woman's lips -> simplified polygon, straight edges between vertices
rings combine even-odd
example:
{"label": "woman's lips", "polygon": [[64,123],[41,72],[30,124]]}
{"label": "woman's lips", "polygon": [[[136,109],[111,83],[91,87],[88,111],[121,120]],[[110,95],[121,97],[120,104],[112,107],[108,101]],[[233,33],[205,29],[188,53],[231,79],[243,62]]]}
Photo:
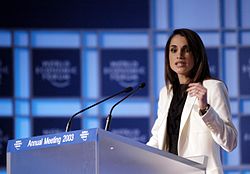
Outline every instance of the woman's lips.
{"label": "woman's lips", "polygon": [[182,61],[179,61],[174,64],[179,67],[180,66],[181,67],[186,65],[186,62]]}

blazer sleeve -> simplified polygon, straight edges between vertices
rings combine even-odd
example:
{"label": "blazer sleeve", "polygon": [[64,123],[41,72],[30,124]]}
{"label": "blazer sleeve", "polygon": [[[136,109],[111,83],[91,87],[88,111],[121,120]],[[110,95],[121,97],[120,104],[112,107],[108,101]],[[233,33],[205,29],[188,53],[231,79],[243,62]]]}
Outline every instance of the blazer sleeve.
{"label": "blazer sleeve", "polygon": [[209,86],[207,86],[207,90],[208,102],[210,104],[210,108],[208,111],[202,118],[204,122],[207,126],[215,142],[220,145],[223,149],[229,152],[233,150],[237,145],[237,131],[232,122],[231,113],[228,94],[227,92],[227,88],[225,87],[224,83],[220,81],[216,81],[213,85]]}

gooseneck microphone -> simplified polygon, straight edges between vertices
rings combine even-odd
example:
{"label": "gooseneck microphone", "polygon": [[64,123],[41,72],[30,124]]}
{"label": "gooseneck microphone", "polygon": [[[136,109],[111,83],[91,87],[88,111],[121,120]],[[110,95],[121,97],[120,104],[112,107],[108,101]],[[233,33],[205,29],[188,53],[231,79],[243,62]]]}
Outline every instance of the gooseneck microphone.
{"label": "gooseneck microphone", "polygon": [[145,83],[143,81],[142,83],[138,85],[136,89],[131,92],[119,101],[113,105],[113,107],[111,109],[109,114],[106,119],[105,131],[109,131],[110,130],[110,126],[112,117],[112,112],[115,107],[120,103],[126,99],[130,96],[135,93],[140,89],[144,88],[145,87]]}
{"label": "gooseneck microphone", "polygon": [[68,122],[67,123],[65,131],[66,132],[70,131],[71,126],[73,118],[79,114],[99,104],[114,97],[123,93],[128,93],[132,91],[133,89],[132,87],[128,87],[124,89],[123,90],[112,95],[92,105],[88,107],[83,109],[71,116]]}

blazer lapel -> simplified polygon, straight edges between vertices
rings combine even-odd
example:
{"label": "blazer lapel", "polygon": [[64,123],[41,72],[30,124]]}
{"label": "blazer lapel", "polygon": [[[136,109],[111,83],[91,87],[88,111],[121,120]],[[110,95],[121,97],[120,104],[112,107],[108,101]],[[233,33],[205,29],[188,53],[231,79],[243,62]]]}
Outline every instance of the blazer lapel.
{"label": "blazer lapel", "polygon": [[192,109],[193,109],[194,103],[197,97],[193,96],[192,98],[190,95],[187,95],[186,101],[184,106],[181,118],[181,120],[179,132],[179,139],[180,137],[180,136],[184,127],[185,124],[189,116]]}

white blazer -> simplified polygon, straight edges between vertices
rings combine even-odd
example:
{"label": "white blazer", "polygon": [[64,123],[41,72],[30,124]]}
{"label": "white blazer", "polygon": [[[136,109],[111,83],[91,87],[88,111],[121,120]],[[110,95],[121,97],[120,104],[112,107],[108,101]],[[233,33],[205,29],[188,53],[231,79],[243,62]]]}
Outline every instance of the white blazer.
{"label": "white blazer", "polygon": [[[187,157],[205,155],[209,158],[208,159],[206,174],[222,174],[223,170],[220,157],[220,147],[229,152],[233,150],[237,145],[237,131],[232,123],[230,107],[227,90],[223,82],[216,80],[204,80],[203,85],[207,90],[207,100],[210,107],[206,114],[202,116],[199,115],[198,99],[194,96],[192,97],[188,95],[182,113],[179,133],[178,146],[178,156]],[[163,150],[168,150],[168,143],[166,143],[166,129],[168,112],[173,95],[173,91],[165,87],[161,89],[158,104],[158,116],[152,129],[152,136],[147,144],[148,145]]]}

